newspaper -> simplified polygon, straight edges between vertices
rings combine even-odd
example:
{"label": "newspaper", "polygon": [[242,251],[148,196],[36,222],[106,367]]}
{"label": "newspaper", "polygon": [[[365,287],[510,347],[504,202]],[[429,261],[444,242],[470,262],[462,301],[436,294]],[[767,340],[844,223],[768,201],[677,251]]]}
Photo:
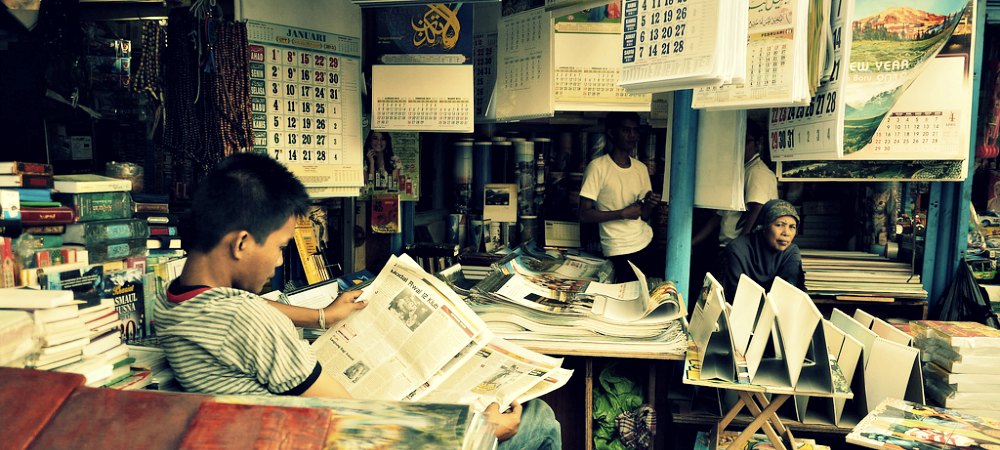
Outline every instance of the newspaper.
{"label": "newspaper", "polygon": [[[471,404],[484,407],[492,402],[498,402],[503,410],[513,400],[522,398],[538,384],[561,373],[550,375],[563,361],[532,352],[494,336],[485,323],[443,282],[426,273],[407,254],[398,258],[393,257],[358,300],[368,301],[368,306],[328,331],[313,344],[319,361],[353,397],[369,399],[428,401]],[[561,377],[562,386],[569,377]]]}

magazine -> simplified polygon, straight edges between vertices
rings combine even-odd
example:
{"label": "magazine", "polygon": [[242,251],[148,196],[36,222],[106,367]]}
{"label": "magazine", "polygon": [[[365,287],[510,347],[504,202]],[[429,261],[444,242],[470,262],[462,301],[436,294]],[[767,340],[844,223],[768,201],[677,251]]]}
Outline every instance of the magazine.
{"label": "magazine", "polygon": [[922,405],[915,403],[891,398],[884,401],[869,413],[847,436],[847,442],[870,448],[941,449],[969,448],[974,449],[995,448],[1000,445],[1000,421],[971,415],[948,409]]}
{"label": "magazine", "polygon": [[370,304],[328,331],[313,344],[319,361],[326,367],[335,368],[333,376],[354,397],[367,399],[424,401],[471,404],[479,410],[496,401],[502,411],[514,400],[525,401],[560,387],[568,381],[571,371],[559,370],[562,360],[537,353],[498,338],[449,286],[422,270],[408,255],[392,258],[358,300]]}

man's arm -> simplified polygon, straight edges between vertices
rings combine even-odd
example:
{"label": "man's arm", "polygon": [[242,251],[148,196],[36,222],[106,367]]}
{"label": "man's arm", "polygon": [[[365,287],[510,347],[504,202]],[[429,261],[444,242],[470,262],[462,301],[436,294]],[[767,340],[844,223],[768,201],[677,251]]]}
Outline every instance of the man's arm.
{"label": "man's arm", "polygon": [[343,398],[352,398],[345,388],[324,370],[317,379],[306,391],[300,395],[304,397]]}
{"label": "man's arm", "polygon": [[515,401],[511,405],[511,409],[502,413],[499,410],[499,405],[495,402],[490,404],[484,412],[487,422],[496,425],[494,433],[499,442],[506,441],[516,435],[520,424],[522,412],[522,405]]}
{"label": "man's arm", "polygon": [[643,201],[641,208],[641,216],[643,220],[648,220],[655,209],[659,204],[661,200],[661,195],[652,191],[648,191]]}
{"label": "man's arm", "polygon": [[627,220],[638,219],[642,213],[642,206],[639,204],[632,205],[620,210],[608,211],[600,211],[596,209],[594,200],[584,197],[580,197],[580,204],[579,217],[581,222],[586,223],[600,223],[617,220]]}
{"label": "man's arm", "polygon": [[[324,309],[325,327],[329,327],[334,324],[346,318],[355,311],[362,309],[367,306],[367,302],[356,302],[356,299],[360,296],[363,291],[357,290],[342,293],[328,306]],[[270,305],[289,318],[295,326],[300,327],[319,328],[319,310],[317,309],[300,307],[271,301]]]}
{"label": "man's arm", "polygon": [[713,214],[712,216],[698,232],[694,236],[692,239],[692,247],[700,244],[711,236],[718,234],[718,230],[721,222],[721,216],[717,214]]}
{"label": "man's arm", "polygon": [[747,209],[742,215],[742,219],[745,219],[743,229],[739,231],[741,235],[750,233],[756,223],[763,206],[764,204],[752,202],[746,204]]}

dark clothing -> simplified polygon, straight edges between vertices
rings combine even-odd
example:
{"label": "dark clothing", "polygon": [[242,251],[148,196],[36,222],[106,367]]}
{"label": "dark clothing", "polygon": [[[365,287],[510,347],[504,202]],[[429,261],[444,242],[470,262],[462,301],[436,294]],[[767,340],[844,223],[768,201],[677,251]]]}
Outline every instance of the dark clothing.
{"label": "dark clothing", "polygon": [[629,260],[647,277],[663,278],[664,274],[662,267],[664,266],[663,255],[655,255],[654,247],[655,243],[651,242],[646,247],[639,251],[634,253],[612,256],[607,258],[613,263],[615,275],[615,282],[620,283],[637,280],[635,273],[629,264]]}
{"label": "dark clothing", "polygon": [[741,274],[745,274],[754,281],[763,287],[765,291],[769,291],[775,277],[780,277],[784,280],[804,291],[804,275],[799,248],[793,242],[785,251],[779,251],[770,246],[766,241],[764,230],[759,230],[750,234],[741,236],[729,244],[723,252],[718,280],[722,285],[727,300],[732,303]]}

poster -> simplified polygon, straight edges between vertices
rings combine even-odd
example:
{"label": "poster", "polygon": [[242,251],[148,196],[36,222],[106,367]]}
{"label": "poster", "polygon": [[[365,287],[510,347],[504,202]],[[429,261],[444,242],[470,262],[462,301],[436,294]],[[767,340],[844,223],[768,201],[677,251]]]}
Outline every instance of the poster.
{"label": "poster", "polygon": [[353,37],[250,20],[247,24],[250,62],[250,80],[254,151],[267,154],[286,165],[307,187],[359,187],[364,184],[361,172],[360,39]]}
{"label": "poster", "polygon": [[376,9],[376,59],[378,64],[471,64],[473,44],[473,4],[450,3]]}
{"label": "poster", "polygon": [[[867,160],[872,167],[861,178],[870,179],[873,171],[881,172],[876,179],[926,179],[953,180],[965,178],[971,130],[972,76],[971,64],[975,57],[972,40],[976,14],[973,2],[966,0],[929,0],[916,3],[897,0],[855,2],[855,10],[842,36],[850,38],[844,83],[838,90],[827,91],[823,99],[817,96],[808,108],[785,108],[772,110],[771,148],[774,159],[783,161],[829,159]],[[842,163],[810,161],[781,165],[782,179],[812,179],[829,172],[851,180],[854,164],[839,169],[833,166]],[[843,125],[807,123],[812,112],[832,109],[830,101],[834,101],[843,117]],[[922,160],[940,160],[925,165]],[[835,33],[835,45],[842,35]]]}
{"label": "poster", "polygon": [[419,134],[415,132],[392,132],[368,131],[364,146],[366,183],[360,195],[361,200],[369,199],[372,195],[387,194],[399,194],[399,201],[418,201],[420,190],[419,144],[420,144]]}

